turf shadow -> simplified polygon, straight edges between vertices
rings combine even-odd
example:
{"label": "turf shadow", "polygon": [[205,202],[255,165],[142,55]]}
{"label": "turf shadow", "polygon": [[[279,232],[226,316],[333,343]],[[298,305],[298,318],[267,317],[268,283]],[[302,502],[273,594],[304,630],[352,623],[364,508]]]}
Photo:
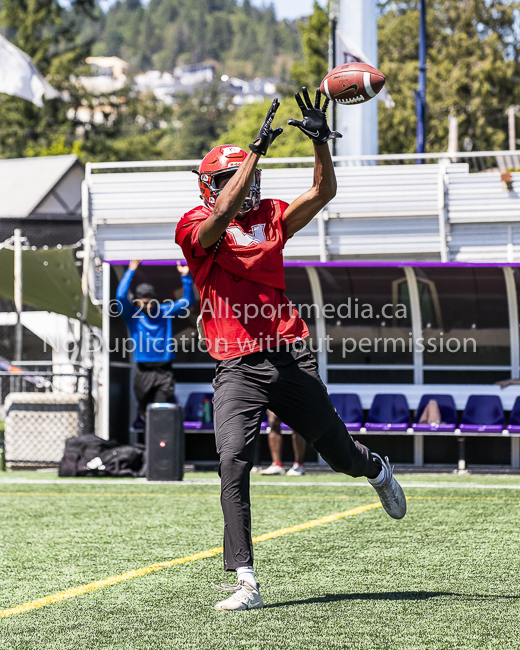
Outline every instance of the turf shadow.
{"label": "turf shadow", "polygon": [[403,600],[418,601],[431,599],[436,597],[447,596],[456,597],[463,600],[476,600],[513,599],[520,599],[520,596],[516,596],[485,594],[465,594],[453,592],[435,591],[401,591],[399,592],[376,592],[356,593],[334,594],[326,594],[322,596],[298,600],[287,601],[265,605],[265,608],[271,608],[300,605],[319,603],[326,603],[350,600]]}

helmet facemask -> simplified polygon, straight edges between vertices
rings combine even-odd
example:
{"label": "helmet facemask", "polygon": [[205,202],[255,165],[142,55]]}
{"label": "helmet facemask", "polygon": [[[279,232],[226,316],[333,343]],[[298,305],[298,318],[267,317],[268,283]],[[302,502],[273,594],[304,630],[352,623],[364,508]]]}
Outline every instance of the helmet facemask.
{"label": "helmet facemask", "polygon": [[[218,188],[216,180],[220,177],[233,175],[237,171],[238,167],[234,168],[227,168],[211,172],[205,172],[199,173],[199,185],[202,193],[201,198],[207,207],[213,208],[218,197],[224,188]],[[249,192],[240,209],[239,213],[244,213],[248,212],[256,206],[260,201],[260,190],[261,170],[255,169],[255,176],[250,188]]]}

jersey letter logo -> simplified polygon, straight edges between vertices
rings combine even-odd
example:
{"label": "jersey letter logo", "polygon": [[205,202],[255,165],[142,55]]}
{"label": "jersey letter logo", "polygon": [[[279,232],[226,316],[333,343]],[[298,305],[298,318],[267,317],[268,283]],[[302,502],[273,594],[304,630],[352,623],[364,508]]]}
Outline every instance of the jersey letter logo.
{"label": "jersey letter logo", "polygon": [[231,226],[227,228],[227,232],[231,235],[236,245],[245,246],[249,246],[262,243],[266,241],[265,232],[265,224],[258,224],[251,227],[251,233],[246,233],[238,226]]}

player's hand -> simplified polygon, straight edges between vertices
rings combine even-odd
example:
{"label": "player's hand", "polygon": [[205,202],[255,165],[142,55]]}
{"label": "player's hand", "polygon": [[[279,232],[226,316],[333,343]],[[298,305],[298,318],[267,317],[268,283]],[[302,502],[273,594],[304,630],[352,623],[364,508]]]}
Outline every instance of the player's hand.
{"label": "player's hand", "polygon": [[135,271],[138,267],[141,261],[142,260],[131,260],[128,268],[133,271]]}
{"label": "player's hand", "polygon": [[178,263],[177,265],[177,269],[181,276],[185,276],[188,275],[189,271],[189,267],[186,265],[182,265]]}
{"label": "player's hand", "polygon": [[283,131],[282,127],[279,127],[273,131],[272,128],[272,123],[280,104],[277,98],[275,98],[272,103],[269,109],[264,122],[259,132],[258,136],[253,143],[248,146],[253,153],[258,153],[262,155],[266,155],[268,148]]}
{"label": "player's hand", "polygon": [[305,103],[302,99],[299,93],[295,93],[295,99],[302,113],[302,121],[292,119],[288,120],[288,124],[297,127],[316,144],[322,145],[334,138],[341,138],[343,135],[336,131],[332,132],[327,123],[326,113],[329,103],[328,97],[320,110],[321,97],[321,93],[319,89],[316,90],[315,104],[313,106],[306,87],[302,87],[302,93]]}

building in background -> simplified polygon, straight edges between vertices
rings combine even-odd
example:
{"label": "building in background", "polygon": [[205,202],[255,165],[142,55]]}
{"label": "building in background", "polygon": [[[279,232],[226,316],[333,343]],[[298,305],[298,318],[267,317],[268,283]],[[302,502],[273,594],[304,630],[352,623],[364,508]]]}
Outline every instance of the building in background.
{"label": "building in background", "polygon": [[88,76],[80,76],[78,80],[90,93],[97,94],[114,92],[124,87],[127,82],[127,75],[129,68],[129,64],[118,57],[106,57],[102,56],[96,57],[92,56],[86,58],[86,63],[92,66],[92,75]]}
{"label": "building in background", "polygon": [[23,236],[27,237],[30,245],[38,247],[76,244],[83,236],[81,216],[81,184],[84,178],[84,167],[75,155],[55,156],[0,160],[0,242],[12,236],[15,228],[21,228]]}
{"label": "building in background", "polygon": [[[83,228],[81,214],[81,185],[84,178],[84,168],[75,155],[0,160],[0,244],[12,237],[15,229],[19,228],[30,246],[38,248],[74,245],[83,238]],[[36,360],[50,358],[50,349],[45,352],[41,337],[46,333],[57,333],[55,319],[41,316],[42,312],[30,308],[23,318],[24,331],[24,358]],[[0,355],[9,359],[13,358],[14,325],[16,318],[14,303],[8,299],[0,297]],[[67,317],[60,318],[60,323],[67,329]]]}
{"label": "building in background", "polygon": [[[144,94],[153,93],[158,100],[170,105],[175,102],[175,95],[183,93],[191,95],[202,85],[214,83],[216,79],[215,73],[217,62],[208,61],[197,64],[176,66],[172,72],[156,70],[150,70],[136,74],[133,78],[128,76],[128,64],[117,57],[89,57],[85,60],[92,65],[92,75],[79,77],[78,81],[92,94],[114,93],[130,83],[134,90]],[[279,79],[265,78],[256,78],[252,80],[245,80],[224,74],[220,78],[223,89],[229,96],[232,103],[237,106],[261,101],[274,97]],[[78,109],[77,116],[80,120],[87,122],[91,120],[91,110],[87,107]],[[108,108],[99,106],[97,109],[100,114],[96,121],[96,110],[94,110],[94,121],[102,122],[104,118],[100,113]]]}

